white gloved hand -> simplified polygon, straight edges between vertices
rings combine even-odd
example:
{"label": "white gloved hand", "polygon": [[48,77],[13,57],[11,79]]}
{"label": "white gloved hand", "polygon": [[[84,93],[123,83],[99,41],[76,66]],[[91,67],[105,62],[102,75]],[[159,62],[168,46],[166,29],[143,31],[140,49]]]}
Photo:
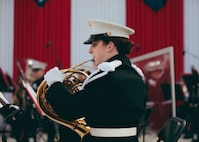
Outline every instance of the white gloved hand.
{"label": "white gloved hand", "polygon": [[45,79],[48,86],[50,87],[53,83],[58,82],[63,82],[63,81],[65,77],[65,75],[57,68],[59,67],[55,67],[51,69],[47,72],[46,73],[44,76],[44,80]]}

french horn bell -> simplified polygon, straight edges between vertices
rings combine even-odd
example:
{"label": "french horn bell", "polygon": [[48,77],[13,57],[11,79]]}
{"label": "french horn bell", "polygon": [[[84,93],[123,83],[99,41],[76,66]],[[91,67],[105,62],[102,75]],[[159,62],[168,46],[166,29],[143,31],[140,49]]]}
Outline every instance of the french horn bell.
{"label": "french horn bell", "polygon": [[[45,98],[45,96],[49,87],[48,86],[45,80],[43,80],[39,86],[37,91],[37,95],[36,98],[38,103],[40,107],[43,112],[44,116],[48,117],[51,120],[57,123],[69,128],[73,131],[77,133],[79,135],[81,139],[88,133],[89,133],[89,128],[86,123],[84,118],[80,118],[74,121],[68,121],[63,119],[56,113],[52,107],[47,101]],[[72,94],[79,91],[82,85],[83,82],[87,77],[89,75],[84,72],[77,69],[76,69],[77,67],[82,65],[91,60],[88,60],[68,69],[61,69],[60,71],[66,76],[63,82],[64,85],[68,91]]]}

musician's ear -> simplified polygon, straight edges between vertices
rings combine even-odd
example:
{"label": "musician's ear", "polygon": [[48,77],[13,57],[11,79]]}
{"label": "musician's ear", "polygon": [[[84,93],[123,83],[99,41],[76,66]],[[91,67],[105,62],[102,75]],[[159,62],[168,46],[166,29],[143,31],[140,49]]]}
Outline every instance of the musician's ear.
{"label": "musician's ear", "polygon": [[107,51],[109,52],[115,50],[116,50],[115,44],[114,44],[111,40],[107,46]]}

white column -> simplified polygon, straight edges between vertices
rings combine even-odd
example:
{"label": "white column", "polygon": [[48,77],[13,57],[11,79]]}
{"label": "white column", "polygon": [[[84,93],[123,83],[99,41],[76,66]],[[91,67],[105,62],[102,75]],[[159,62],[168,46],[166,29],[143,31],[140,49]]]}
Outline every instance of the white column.
{"label": "white column", "polygon": [[13,50],[14,42],[13,38],[14,22],[14,0],[0,0],[0,66],[4,72],[8,73],[11,77],[13,74]]}
{"label": "white column", "polygon": [[91,28],[89,27],[87,23],[88,19],[97,19],[106,20],[112,22],[116,22],[116,23],[125,25],[126,18],[125,9],[126,5],[125,4],[125,0],[73,0],[71,1],[72,5],[71,26],[71,55],[71,66],[75,65],[83,61],[87,60],[91,58],[90,54],[88,53],[89,45],[84,45],[83,43],[89,36],[91,32]]}
{"label": "white column", "polygon": [[199,72],[199,15],[198,17],[199,9],[199,0],[184,0],[184,47],[185,51],[184,58],[184,72],[186,73],[190,73],[191,71],[191,67],[194,66]]}

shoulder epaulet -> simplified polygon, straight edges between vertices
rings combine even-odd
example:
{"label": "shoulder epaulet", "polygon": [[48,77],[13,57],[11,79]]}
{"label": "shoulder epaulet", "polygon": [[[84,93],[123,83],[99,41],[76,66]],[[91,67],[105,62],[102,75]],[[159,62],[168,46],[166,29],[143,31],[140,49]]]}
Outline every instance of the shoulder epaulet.
{"label": "shoulder epaulet", "polygon": [[110,72],[111,71],[116,71],[114,70],[122,64],[123,63],[119,60],[115,60],[111,62],[104,62],[98,65],[98,69],[103,70],[101,71],[106,71]]}
{"label": "shoulder epaulet", "polygon": [[145,77],[141,69],[134,64],[131,64],[132,66],[135,70],[142,78],[145,82]]}

